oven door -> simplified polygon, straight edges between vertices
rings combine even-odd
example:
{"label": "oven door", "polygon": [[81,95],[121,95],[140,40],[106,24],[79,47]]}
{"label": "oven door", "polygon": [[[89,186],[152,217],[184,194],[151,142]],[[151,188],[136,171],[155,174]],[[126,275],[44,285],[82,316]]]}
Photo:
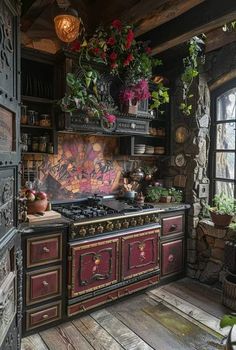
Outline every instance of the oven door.
{"label": "oven door", "polygon": [[70,247],[71,253],[69,264],[69,296],[74,297],[118,282],[118,249],[119,239],[109,239],[96,242],[87,242],[84,244],[75,244]]}
{"label": "oven door", "polygon": [[15,288],[15,278],[16,276],[14,272],[10,272],[0,287],[0,347],[10,326],[15,316],[16,312]]}

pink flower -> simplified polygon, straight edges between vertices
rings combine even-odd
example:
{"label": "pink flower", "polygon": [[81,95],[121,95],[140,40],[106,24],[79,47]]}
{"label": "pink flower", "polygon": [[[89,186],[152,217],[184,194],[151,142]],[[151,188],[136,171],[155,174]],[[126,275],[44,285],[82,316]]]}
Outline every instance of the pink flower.
{"label": "pink flower", "polygon": [[130,89],[128,88],[124,90],[120,93],[119,99],[120,97],[121,102],[127,102],[133,99],[134,97],[134,92]]}
{"label": "pink flower", "polygon": [[115,43],[116,42],[114,37],[109,37],[107,40],[107,45],[113,46]]}
{"label": "pink flower", "polygon": [[121,30],[122,24],[120,20],[119,19],[115,19],[114,21],[113,19],[111,26],[119,31]]}
{"label": "pink flower", "polygon": [[134,95],[135,98],[140,101],[140,100],[144,100],[149,98],[150,96],[149,88],[147,80],[142,80],[133,87]]}
{"label": "pink flower", "polygon": [[76,52],[80,50],[81,46],[79,41],[77,40],[75,40],[72,44],[71,42],[70,49],[75,52]]}
{"label": "pink flower", "polygon": [[96,56],[99,52],[99,48],[94,48],[93,51],[93,52]]}
{"label": "pink flower", "polygon": [[111,63],[111,67],[112,69],[116,69],[118,66],[118,64],[116,63]]}
{"label": "pink flower", "polygon": [[109,123],[114,123],[116,120],[116,116],[111,114],[106,114],[105,117]]}
{"label": "pink flower", "polygon": [[111,62],[112,61],[116,61],[117,57],[117,53],[113,51],[110,55]]}

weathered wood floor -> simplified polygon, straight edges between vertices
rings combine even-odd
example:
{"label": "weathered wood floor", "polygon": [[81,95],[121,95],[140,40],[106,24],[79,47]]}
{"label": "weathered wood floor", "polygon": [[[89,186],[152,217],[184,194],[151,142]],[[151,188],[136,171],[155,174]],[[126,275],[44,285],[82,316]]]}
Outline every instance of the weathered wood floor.
{"label": "weathered wood floor", "polygon": [[221,304],[219,292],[187,278],[178,281],[120,301],[72,321],[28,337],[22,340],[22,350],[124,350],[207,350],[225,349],[222,343],[223,336],[228,333],[228,329],[224,330],[219,328],[219,318],[228,311]]}

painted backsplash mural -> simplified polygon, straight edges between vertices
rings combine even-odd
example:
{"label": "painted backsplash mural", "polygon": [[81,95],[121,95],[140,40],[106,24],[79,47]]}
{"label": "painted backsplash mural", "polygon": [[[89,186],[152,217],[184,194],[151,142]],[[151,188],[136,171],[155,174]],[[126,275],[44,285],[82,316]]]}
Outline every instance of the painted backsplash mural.
{"label": "painted backsplash mural", "polygon": [[58,154],[45,156],[39,168],[39,177],[42,184],[42,188],[46,191],[52,200],[58,200],[67,198],[78,198],[89,193],[111,193],[117,190],[118,188],[122,173],[122,168],[118,161],[114,159],[118,151],[118,142],[117,138],[92,136],[81,136],[77,134],[60,134],[58,142]]}

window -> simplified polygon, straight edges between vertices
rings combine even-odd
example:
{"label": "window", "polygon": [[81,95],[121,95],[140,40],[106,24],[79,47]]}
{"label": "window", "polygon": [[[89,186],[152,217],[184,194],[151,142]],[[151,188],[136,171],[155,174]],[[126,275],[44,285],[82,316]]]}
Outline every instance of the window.
{"label": "window", "polygon": [[213,196],[222,192],[231,197],[236,198],[236,81],[234,80],[214,92],[213,97],[211,131],[211,146],[209,158],[211,163],[211,192]]}

